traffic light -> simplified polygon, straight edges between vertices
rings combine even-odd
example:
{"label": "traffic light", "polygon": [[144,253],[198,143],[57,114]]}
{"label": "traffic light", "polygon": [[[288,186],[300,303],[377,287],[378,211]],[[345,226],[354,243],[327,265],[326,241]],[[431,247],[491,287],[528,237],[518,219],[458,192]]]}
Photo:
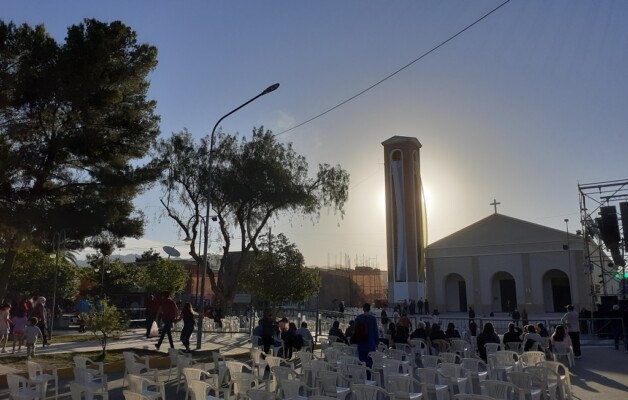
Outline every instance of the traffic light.
{"label": "traffic light", "polygon": [[[620,279],[621,276],[618,272],[616,275],[615,273],[615,278],[618,279]],[[628,273],[624,273],[623,276],[623,277],[628,279]]]}

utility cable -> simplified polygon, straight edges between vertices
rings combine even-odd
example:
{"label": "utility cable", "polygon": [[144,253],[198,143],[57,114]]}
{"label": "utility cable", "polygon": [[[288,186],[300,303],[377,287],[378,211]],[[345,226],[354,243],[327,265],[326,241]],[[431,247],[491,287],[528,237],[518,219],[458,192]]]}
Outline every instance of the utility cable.
{"label": "utility cable", "polygon": [[402,67],[363,90],[336,105],[301,123],[277,133],[275,136],[278,136],[300,127],[329,113],[367,92],[401,72],[440,48],[465,32],[492,14],[511,1],[512,0],[507,0],[502,3],[476,20],[445,40]]}

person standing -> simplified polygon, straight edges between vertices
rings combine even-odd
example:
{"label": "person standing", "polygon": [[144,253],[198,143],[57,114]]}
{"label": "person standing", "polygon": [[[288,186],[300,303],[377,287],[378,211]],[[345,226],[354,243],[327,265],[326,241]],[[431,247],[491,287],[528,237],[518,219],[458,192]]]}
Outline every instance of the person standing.
{"label": "person standing", "polygon": [[517,308],[515,307],[512,313],[512,317],[513,321],[517,327],[519,325],[519,321],[521,316]]}
{"label": "person standing", "polygon": [[36,323],[41,332],[42,340],[42,347],[49,345],[47,335],[46,337],[47,327],[47,311],[45,307],[46,298],[42,296],[37,299],[37,300],[32,312],[32,317],[36,317],[37,321]]}
{"label": "person standing", "polygon": [[188,353],[190,352],[190,338],[194,330],[195,318],[199,315],[193,309],[191,304],[189,302],[185,304],[181,313],[181,317],[183,321],[183,327],[181,332],[180,339],[183,344],[185,348],[185,352]]}
{"label": "person standing", "polygon": [[427,298],[424,301],[423,305],[425,314],[428,314],[428,316],[430,312],[429,311],[429,302]]}
{"label": "person standing", "polygon": [[417,302],[417,311],[419,315],[423,314],[423,311],[424,303],[421,297]]}
{"label": "person standing", "polygon": [[472,306],[469,306],[468,311],[468,316],[469,320],[474,320],[476,315],[475,312],[475,311]]}
{"label": "person standing", "polygon": [[38,321],[36,317],[31,317],[24,331],[24,335],[26,339],[26,345],[27,359],[29,359],[35,355],[35,347],[37,340],[38,336],[45,337],[44,334],[39,327]]}
{"label": "person standing", "polygon": [[0,344],[2,348],[0,352],[5,353],[6,351],[5,347],[9,337],[10,325],[12,322],[10,318],[11,304],[6,303],[1,306],[0,311]]}
{"label": "person standing", "polygon": [[146,338],[150,338],[150,333],[152,328],[153,322],[156,322],[156,318],[157,312],[159,308],[159,299],[154,296],[155,295],[150,295],[147,301],[145,313],[146,323]]}
{"label": "person standing", "polygon": [[274,342],[274,332],[273,321],[271,317],[271,311],[267,309],[264,311],[264,315],[260,322],[261,329],[262,333],[261,336],[263,347],[264,353],[269,354],[270,349]]}
{"label": "person standing", "polygon": [[161,334],[158,341],[155,346],[158,351],[165,336],[168,336],[169,343],[171,348],[174,348],[174,343],[172,337],[172,328],[178,317],[178,309],[176,304],[172,298],[171,300],[169,291],[164,291],[162,294],[162,298],[160,307],[157,313],[157,316],[161,315],[163,323]]}
{"label": "person standing", "polygon": [[581,358],[580,334],[579,323],[579,318],[578,314],[574,309],[573,305],[566,306],[567,311],[565,315],[561,318],[561,322],[566,325],[567,332],[571,340],[575,358]]}
{"label": "person standing", "polygon": [[369,303],[365,303],[363,306],[363,313],[355,318],[355,330],[354,334],[358,349],[359,360],[363,362],[370,368],[372,367],[372,360],[367,354],[372,351],[376,351],[379,340],[378,327],[377,320],[370,312],[371,307]]}

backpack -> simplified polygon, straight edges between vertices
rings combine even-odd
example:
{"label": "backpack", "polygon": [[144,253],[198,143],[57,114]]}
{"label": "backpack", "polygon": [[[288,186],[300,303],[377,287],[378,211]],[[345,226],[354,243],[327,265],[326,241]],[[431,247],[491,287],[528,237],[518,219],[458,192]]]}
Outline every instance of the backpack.
{"label": "backpack", "polygon": [[358,344],[365,343],[368,341],[368,329],[366,323],[362,321],[356,323],[355,329],[353,337],[355,338],[355,342]]}

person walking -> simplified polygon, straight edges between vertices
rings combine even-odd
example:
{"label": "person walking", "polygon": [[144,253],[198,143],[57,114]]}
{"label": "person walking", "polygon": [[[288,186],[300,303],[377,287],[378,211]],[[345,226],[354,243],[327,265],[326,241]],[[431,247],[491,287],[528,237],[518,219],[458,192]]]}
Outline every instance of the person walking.
{"label": "person walking", "polygon": [[158,351],[166,335],[168,336],[169,343],[171,348],[174,348],[174,343],[172,337],[172,330],[173,324],[177,321],[179,312],[176,303],[170,297],[169,291],[164,291],[162,294],[162,298],[160,307],[157,313],[157,316],[161,315],[163,323],[161,334],[158,341],[155,346]]}
{"label": "person walking", "polygon": [[573,305],[566,306],[567,311],[565,315],[561,318],[561,322],[566,325],[567,332],[571,340],[575,358],[581,358],[580,334],[579,321],[579,315],[574,309]]}
{"label": "person walking", "polygon": [[372,351],[376,351],[379,340],[378,326],[376,318],[370,313],[371,306],[368,302],[363,305],[363,313],[355,318],[355,330],[354,334],[358,349],[359,360],[363,362],[370,368],[372,367],[372,360],[367,354]]}
{"label": "person walking", "polygon": [[159,299],[154,296],[155,295],[150,295],[147,300],[145,313],[146,323],[146,338],[150,338],[150,333],[152,328],[153,322],[156,322],[156,318],[157,312],[159,308]]}
{"label": "person walking", "polygon": [[31,317],[25,329],[24,334],[26,341],[26,345],[27,359],[31,359],[35,354],[35,347],[37,340],[38,336],[45,337],[43,333],[39,327],[39,322],[36,317]]}
{"label": "person walking", "polygon": [[183,321],[183,327],[181,332],[180,339],[185,348],[185,352],[188,353],[190,352],[190,338],[194,330],[195,318],[199,315],[192,309],[192,304],[188,302],[185,304],[181,313],[181,318]]}
{"label": "person walking", "polygon": [[42,296],[37,299],[36,303],[33,308],[32,313],[32,317],[36,317],[37,321],[36,323],[41,332],[42,340],[42,347],[49,346],[47,335],[46,336],[47,328],[47,311],[45,307],[46,301],[45,297]]}

